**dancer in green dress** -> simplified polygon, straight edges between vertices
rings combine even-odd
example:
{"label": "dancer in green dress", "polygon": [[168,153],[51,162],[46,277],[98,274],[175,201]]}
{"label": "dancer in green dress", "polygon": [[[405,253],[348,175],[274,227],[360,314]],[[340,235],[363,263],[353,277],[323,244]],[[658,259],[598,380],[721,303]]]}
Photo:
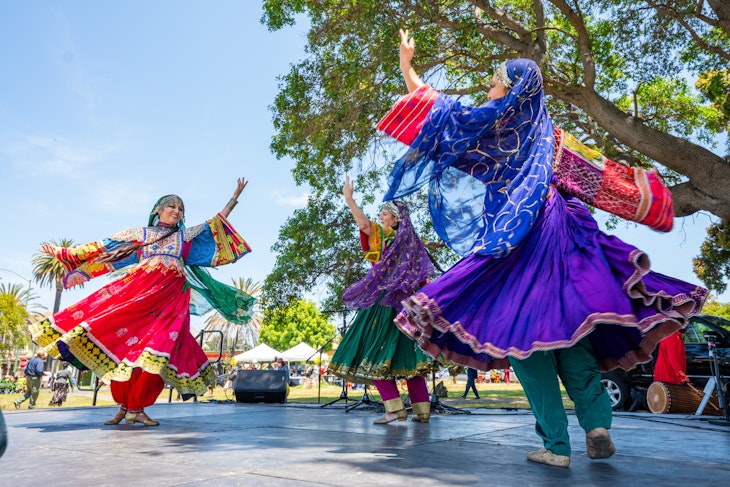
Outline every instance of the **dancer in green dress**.
{"label": "dancer in green dress", "polygon": [[399,201],[386,203],[379,214],[380,223],[370,221],[353,199],[354,186],[348,176],[343,189],[345,199],[360,230],[361,244],[366,257],[373,265],[365,277],[345,290],[342,299],[350,309],[359,309],[357,316],[345,334],[329,365],[329,371],[349,381],[359,383],[372,383],[377,389],[383,401],[387,413],[374,424],[386,424],[395,420],[404,421],[408,416],[396,384],[396,379],[406,379],[414,421],[426,423],[430,417],[430,401],[424,376],[430,371],[431,360],[419,349],[415,342],[400,332],[392,320],[402,307],[400,302],[421,287],[435,272],[426,250],[412,226],[407,206]]}

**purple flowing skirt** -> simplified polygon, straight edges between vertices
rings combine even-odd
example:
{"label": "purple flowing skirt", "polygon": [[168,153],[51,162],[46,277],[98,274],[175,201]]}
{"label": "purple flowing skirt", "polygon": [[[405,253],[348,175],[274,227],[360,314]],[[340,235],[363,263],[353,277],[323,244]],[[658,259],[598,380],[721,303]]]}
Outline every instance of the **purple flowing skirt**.
{"label": "purple flowing skirt", "polygon": [[524,360],[534,351],[567,348],[588,335],[600,368],[605,371],[620,367],[627,369],[651,359],[651,354],[660,340],[686,325],[687,319],[700,311],[707,293],[706,289],[649,270],[649,257],[640,250],[600,231],[586,207],[576,199],[563,196],[553,189],[529,235],[507,257],[498,259],[475,254],[465,258],[440,277],[403,302],[405,309],[394,319],[401,330],[415,340],[426,353],[434,357],[441,355],[457,363],[482,370],[493,367],[494,360],[509,356]]}

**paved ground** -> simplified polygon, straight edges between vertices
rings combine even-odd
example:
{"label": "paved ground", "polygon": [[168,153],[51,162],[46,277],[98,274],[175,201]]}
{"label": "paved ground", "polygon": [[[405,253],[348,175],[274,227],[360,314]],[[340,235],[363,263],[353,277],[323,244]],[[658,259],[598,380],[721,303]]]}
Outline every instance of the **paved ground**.
{"label": "paved ground", "polygon": [[360,407],[346,413],[343,401],[324,408],[314,405],[198,402],[157,404],[147,411],[162,424],[158,427],[131,425],[106,426],[101,423],[115,414],[116,408],[105,407],[51,410],[3,411],[9,432],[9,448],[0,462],[0,485],[105,486],[336,486],[439,485],[538,486],[567,485],[594,486],[728,486],[730,475],[730,429],[719,418],[643,413],[616,413],[612,432],[618,453],[610,460],[592,461],[587,458],[583,433],[574,416],[570,416],[573,456],[569,470],[530,463],[523,457],[526,451],[541,446],[534,432],[533,417],[529,411],[474,409],[471,414],[435,414],[430,424],[395,422],[385,426],[371,424],[379,413]]}

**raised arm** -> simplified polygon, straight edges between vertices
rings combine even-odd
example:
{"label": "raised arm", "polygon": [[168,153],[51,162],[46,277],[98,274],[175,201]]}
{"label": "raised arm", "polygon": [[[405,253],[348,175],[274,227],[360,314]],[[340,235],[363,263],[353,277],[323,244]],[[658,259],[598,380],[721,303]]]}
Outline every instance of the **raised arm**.
{"label": "raised arm", "polygon": [[349,176],[346,176],[346,180],[343,189],[343,193],[347,204],[360,230],[367,235],[370,235],[371,231],[371,226],[370,221],[363,211],[358,207],[353,198],[354,186],[353,182],[350,180]]}
{"label": "raised arm", "polygon": [[239,178],[237,181],[237,186],[231,198],[220,213],[224,218],[228,218],[231,212],[238,202],[237,200],[241,193],[248,183],[244,178]]}
{"label": "raised arm", "polygon": [[415,43],[413,38],[409,38],[409,34],[408,30],[399,29],[401,40],[399,52],[400,60],[400,68],[403,74],[409,94],[424,85],[424,83],[412,67],[411,63],[415,53]]}

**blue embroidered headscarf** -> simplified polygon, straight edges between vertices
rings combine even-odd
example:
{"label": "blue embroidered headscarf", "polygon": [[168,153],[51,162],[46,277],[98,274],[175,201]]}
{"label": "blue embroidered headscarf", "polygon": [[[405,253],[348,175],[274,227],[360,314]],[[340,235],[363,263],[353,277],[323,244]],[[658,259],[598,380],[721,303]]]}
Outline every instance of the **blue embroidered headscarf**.
{"label": "blue embroidered headscarf", "polygon": [[402,198],[429,182],[429,205],[434,228],[441,239],[451,248],[462,255],[475,253],[504,257],[526,236],[535,221],[549,189],[554,151],[552,123],[545,107],[541,74],[537,65],[529,59],[517,59],[506,62],[507,74],[512,84],[507,95],[478,107],[465,106],[444,94],[439,94],[421,131],[405,155],[398,160],[389,177],[389,188],[384,200]]}

